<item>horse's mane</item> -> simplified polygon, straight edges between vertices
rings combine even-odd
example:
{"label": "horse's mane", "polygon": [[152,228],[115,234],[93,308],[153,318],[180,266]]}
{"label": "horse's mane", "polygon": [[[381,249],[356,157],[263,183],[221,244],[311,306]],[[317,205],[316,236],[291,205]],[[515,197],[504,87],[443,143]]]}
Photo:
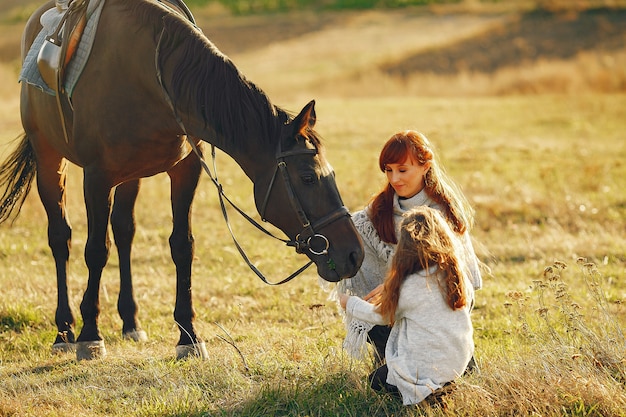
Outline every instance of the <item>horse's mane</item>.
{"label": "horse's mane", "polygon": [[[154,27],[155,41],[162,35],[158,64],[162,69],[175,52],[178,56],[171,71],[172,77],[163,80],[175,108],[180,111],[199,112],[208,127],[229,140],[237,147],[250,137],[260,137],[268,142],[275,139],[281,126],[293,119],[292,114],[272,104],[268,96],[257,86],[242,75],[229,58],[225,55],[192,24],[180,16],[150,2],[133,2],[130,12],[137,16],[144,25],[150,22]],[[319,149],[320,139],[313,131],[309,138]]]}

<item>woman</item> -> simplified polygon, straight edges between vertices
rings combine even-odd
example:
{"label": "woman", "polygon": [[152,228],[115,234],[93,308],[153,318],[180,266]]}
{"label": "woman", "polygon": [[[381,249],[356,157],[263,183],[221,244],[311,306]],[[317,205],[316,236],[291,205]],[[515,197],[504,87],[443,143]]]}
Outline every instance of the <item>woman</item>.
{"label": "woman", "polygon": [[390,269],[380,293],[371,303],[355,296],[341,295],[340,304],[346,311],[347,316],[375,324],[388,324],[393,325],[386,348],[386,363],[370,374],[370,384],[373,389],[401,395],[404,405],[417,404],[451,383],[464,372],[472,356],[474,348],[472,336],[473,330],[470,318],[470,307],[473,300],[473,287],[463,261],[463,246],[439,211],[425,206],[419,206],[405,214],[401,227],[400,236]]}
{"label": "woman", "polygon": [[[354,213],[353,220],[363,240],[365,253],[364,261],[359,271],[353,278],[343,280],[337,287],[337,294],[357,295],[367,301],[379,294],[396,246],[402,214],[415,207],[426,206],[439,210],[460,237],[464,248],[464,261],[470,272],[470,279],[475,289],[482,287],[482,280],[476,256],[468,233],[473,224],[473,210],[464,195],[448,176],[435,157],[432,147],[425,135],[412,129],[394,134],[385,144],[379,156],[379,168],[387,175],[387,183],[381,191],[375,195],[364,210]],[[366,353],[363,349],[365,339],[375,346],[377,362],[382,362],[384,358],[385,346],[390,330],[388,326],[376,326],[356,320],[347,320],[346,324],[348,332],[343,346],[354,356],[361,357]]]}

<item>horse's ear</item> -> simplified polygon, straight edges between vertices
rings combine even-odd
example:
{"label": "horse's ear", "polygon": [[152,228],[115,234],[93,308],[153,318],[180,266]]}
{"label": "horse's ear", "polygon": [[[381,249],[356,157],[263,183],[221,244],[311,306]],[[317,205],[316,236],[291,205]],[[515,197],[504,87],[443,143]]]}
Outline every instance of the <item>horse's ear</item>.
{"label": "horse's ear", "polygon": [[294,133],[298,135],[307,136],[308,134],[307,130],[313,129],[316,122],[315,104],[315,100],[311,100],[301,111],[295,118],[293,122],[294,129]]}

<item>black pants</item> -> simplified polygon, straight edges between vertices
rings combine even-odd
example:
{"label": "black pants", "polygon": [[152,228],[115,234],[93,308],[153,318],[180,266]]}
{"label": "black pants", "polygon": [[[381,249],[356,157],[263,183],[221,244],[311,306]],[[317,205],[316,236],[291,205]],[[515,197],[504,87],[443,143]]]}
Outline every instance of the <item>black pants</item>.
{"label": "black pants", "polygon": [[368,333],[368,342],[375,347],[375,363],[377,367],[383,364],[385,360],[385,350],[386,344],[392,327],[387,326],[375,325]]}
{"label": "black pants", "polygon": [[374,371],[369,376],[370,387],[374,390],[378,392],[385,392],[393,395],[398,397],[402,397],[397,387],[386,382],[388,374],[388,368],[386,364],[381,366]]}

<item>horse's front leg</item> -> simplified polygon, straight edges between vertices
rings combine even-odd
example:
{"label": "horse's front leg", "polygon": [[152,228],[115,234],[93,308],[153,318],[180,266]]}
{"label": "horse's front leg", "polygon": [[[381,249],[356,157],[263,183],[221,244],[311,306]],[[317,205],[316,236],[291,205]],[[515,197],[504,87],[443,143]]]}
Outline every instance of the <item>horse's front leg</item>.
{"label": "horse's front leg", "polygon": [[171,197],[173,217],[173,230],[169,240],[172,258],[176,267],[176,301],[174,313],[175,320],[180,330],[180,338],[176,348],[177,360],[190,356],[198,356],[204,359],[207,358],[206,348],[203,341],[197,336],[193,323],[195,316],[192,302],[191,279],[192,260],[194,255],[194,240],[191,228],[191,207],[201,170],[199,160],[195,154],[190,154],[167,173],[171,180]]}
{"label": "horse's front leg", "polygon": [[121,184],[116,187],[113,206],[110,218],[115,243],[118,252],[120,279],[120,290],[118,298],[118,311],[123,323],[122,332],[123,338],[138,341],[147,340],[146,332],[141,329],[137,316],[138,308],[133,289],[131,265],[131,250],[136,228],[134,213],[134,208],[140,186],[140,180],[138,179]]}
{"label": "horse's front leg", "polygon": [[83,319],[83,327],[77,341],[77,360],[92,359],[105,356],[106,352],[104,341],[100,333],[97,323],[100,311],[99,304],[99,290],[102,271],[108,260],[110,245],[110,241],[108,233],[108,225],[111,206],[111,185],[98,170],[87,167],[84,171],[84,194],[88,224],[88,236],[85,248],[85,259],[89,274],[87,286],[80,308]]}

